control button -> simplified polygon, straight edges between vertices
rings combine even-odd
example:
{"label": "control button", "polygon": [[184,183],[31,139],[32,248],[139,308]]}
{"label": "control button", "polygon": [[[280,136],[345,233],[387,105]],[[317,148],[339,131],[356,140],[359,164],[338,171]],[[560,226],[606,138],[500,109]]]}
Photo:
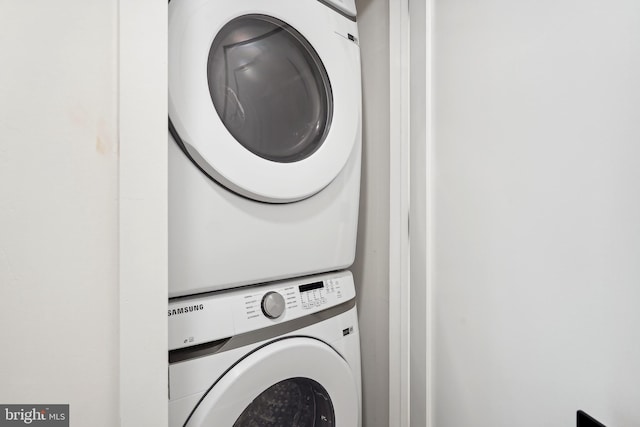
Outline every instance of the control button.
{"label": "control button", "polygon": [[262,299],[262,310],[265,316],[271,319],[275,319],[281,316],[285,309],[285,301],[282,295],[277,292],[267,292]]}

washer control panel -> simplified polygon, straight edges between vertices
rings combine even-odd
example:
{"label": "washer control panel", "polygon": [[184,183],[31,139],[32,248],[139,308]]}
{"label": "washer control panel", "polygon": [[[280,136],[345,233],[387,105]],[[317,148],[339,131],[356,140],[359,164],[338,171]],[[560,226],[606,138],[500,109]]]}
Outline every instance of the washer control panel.
{"label": "washer control panel", "polygon": [[318,312],[351,300],[356,296],[351,272],[343,271],[298,279],[292,279],[269,284],[211,293],[199,296],[178,298],[169,302],[169,350],[186,347],[230,337],[238,334],[256,330]]}
{"label": "washer control panel", "polygon": [[301,285],[298,288],[300,296],[300,304],[304,310],[313,310],[314,308],[321,307],[329,302],[329,300],[338,300],[342,299],[342,293],[340,280],[335,279],[326,279],[328,280]]}

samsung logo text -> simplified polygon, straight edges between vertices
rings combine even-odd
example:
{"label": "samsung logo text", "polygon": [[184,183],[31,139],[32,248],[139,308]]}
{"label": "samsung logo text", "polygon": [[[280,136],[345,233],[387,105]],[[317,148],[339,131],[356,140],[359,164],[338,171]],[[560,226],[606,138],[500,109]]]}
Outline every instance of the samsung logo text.
{"label": "samsung logo text", "polygon": [[169,317],[181,314],[192,313],[190,312],[200,311],[204,309],[204,304],[198,304],[200,305],[195,305],[189,306],[173,309],[169,309],[168,311],[168,315]]}

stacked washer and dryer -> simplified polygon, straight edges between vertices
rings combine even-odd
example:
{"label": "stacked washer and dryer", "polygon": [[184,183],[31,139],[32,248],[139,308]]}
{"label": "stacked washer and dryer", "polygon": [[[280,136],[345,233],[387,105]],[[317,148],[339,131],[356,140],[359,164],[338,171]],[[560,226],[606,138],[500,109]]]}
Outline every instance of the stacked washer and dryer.
{"label": "stacked washer and dryer", "polygon": [[327,426],[356,427],[361,425],[360,349],[353,277],[347,269],[355,260],[361,157],[361,78],[355,0],[169,0],[169,427],[240,426]]}

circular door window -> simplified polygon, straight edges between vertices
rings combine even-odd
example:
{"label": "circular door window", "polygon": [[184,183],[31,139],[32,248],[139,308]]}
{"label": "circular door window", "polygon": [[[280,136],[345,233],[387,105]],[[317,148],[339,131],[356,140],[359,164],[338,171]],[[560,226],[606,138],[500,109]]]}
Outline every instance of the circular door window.
{"label": "circular door window", "polygon": [[356,378],[348,363],[331,347],[323,342],[307,337],[291,337],[280,339],[258,348],[244,357],[218,378],[198,403],[184,425],[188,427],[209,427],[218,426],[249,427],[349,427],[359,425],[359,397]]}
{"label": "circular door window", "polygon": [[333,101],[328,75],[318,55],[308,41],[289,25],[275,18],[263,15],[244,15],[230,21],[218,32],[210,48],[207,67],[207,73],[210,96],[217,112],[224,125],[234,138],[249,151],[267,160],[283,163],[292,163],[309,157],[322,145],[331,124]]}
{"label": "circular door window", "polygon": [[312,379],[299,377],[284,380],[270,387],[259,395],[243,412],[232,427],[252,427],[256,426],[265,427],[290,426],[303,427],[326,426],[335,426],[335,416],[332,402],[327,391],[318,383]]}

